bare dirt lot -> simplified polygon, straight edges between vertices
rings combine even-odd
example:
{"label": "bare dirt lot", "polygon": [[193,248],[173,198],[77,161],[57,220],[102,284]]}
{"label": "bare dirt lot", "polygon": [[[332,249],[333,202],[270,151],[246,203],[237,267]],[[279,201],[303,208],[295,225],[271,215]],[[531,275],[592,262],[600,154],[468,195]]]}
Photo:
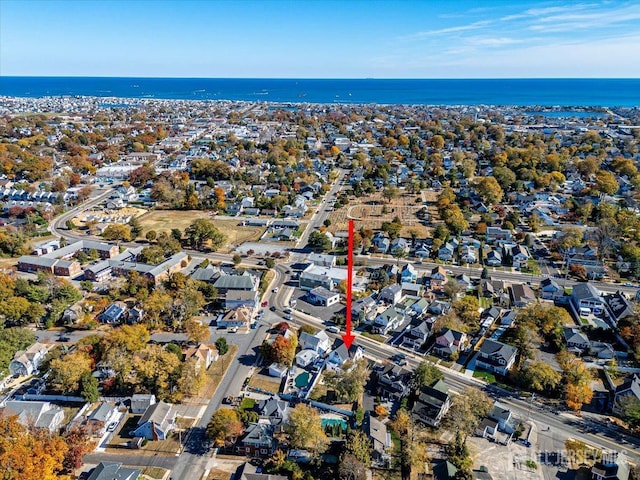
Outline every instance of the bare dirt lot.
{"label": "bare dirt lot", "polygon": [[362,197],[350,197],[349,204],[331,212],[328,218],[331,222],[329,229],[332,233],[346,230],[348,226],[348,220],[353,219],[356,230],[363,228],[380,229],[383,222],[391,222],[397,215],[403,225],[400,235],[404,237],[410,237],[412,230],[416,232],[418,238],[425,238],[430,231],[415,214],[423,208],[423,196],[419,194],[411,194],[403,192],[389,202],[382,197],[382,191]]}

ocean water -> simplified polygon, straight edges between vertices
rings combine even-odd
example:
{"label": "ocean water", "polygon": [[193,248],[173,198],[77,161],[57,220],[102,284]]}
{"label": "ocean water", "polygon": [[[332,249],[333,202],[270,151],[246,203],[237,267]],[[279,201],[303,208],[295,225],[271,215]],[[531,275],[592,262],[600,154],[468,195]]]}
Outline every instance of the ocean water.
{"label": "ocean water", "polygon": [[495,105],[589,107],[640,106],[640,79],[287,79],[171,78],[65,77],[0,77],[0,96],[24,97],[65,96],[97,96],[102,97],[207,100],[262,101],[288,103],[407,104],[434,105]]}

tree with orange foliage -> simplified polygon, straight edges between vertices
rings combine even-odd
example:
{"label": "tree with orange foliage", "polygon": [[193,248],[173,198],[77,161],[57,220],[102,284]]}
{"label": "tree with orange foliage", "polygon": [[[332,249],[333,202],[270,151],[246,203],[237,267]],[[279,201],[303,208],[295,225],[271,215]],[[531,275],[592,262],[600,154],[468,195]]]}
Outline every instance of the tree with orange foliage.
{"label": "tree with orange foliage", "polygon": [[68,447],[63,438],[44,429],[30,429],[19,423],[16,416],[0,417],[0,478],[15,480],[52,480],[69,479],[69,477],[60,474],[63,470],[63,463]]}

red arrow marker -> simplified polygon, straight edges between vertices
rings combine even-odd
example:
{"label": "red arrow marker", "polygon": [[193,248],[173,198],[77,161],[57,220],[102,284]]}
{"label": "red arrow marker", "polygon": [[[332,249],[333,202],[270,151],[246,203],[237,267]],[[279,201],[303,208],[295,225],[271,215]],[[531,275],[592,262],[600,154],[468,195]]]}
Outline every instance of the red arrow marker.
{"label": "red arrow marker", "polygon": [[354,223],[351,218],[348,222],[348,240],[347,263],[348,270],[347,275],[346,302],[346,332],[342,336],[343,341],[348,350],[352,344],[355,337],[351,332],[352,324],[352,300],[353,268],[353,251],[354,229]]}

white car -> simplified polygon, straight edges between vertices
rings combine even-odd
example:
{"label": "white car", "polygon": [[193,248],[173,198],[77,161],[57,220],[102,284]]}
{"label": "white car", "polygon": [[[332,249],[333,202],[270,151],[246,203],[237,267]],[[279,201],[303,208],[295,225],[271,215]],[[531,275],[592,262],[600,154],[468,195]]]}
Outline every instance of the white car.
{"label": "white car", "polygon": [[114,432],[118,425],[118,422],[113,421],[115,422],[110,423],[107,428],[106,431],[109,432]]}
{"label": "white car", "polygon": [[229,328],[229,332],[232,333],[236,333],[238,331],[238,327],[236,326],[232,326],[234,327]]}
{"label": "white car", "polygon": [[271,291],[274,293],[278,293],[279,289],[280,288],[276,287]]}
{"label": "white car", "polygon": [[335,326],[330,326],[326,328],[327,331],[331,333],[338,334],[340,333],[340,331],[339,327]]}

